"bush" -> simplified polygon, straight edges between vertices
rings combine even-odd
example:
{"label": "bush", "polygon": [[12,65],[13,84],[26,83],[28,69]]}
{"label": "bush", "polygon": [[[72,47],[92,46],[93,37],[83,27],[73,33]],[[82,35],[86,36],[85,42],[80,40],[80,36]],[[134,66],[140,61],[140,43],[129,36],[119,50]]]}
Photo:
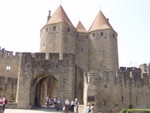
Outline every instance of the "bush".
{"label": "bush", "polygon": [[127,113],[127,109],[124,109],[119,112],[120,113]]}

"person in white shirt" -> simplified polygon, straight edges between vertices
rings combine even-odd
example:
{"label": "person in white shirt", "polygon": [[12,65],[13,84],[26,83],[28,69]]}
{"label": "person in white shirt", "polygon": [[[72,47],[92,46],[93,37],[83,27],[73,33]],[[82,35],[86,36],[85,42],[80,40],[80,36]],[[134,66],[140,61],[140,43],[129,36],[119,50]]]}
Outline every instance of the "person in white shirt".
{"label": "person in white shirt", "polygon": [[49,96],[47,96],[46,99],[46,106],[49,106]]}
{"label": "person in white shirt", "polygon": [[77,98],[75,98],[74,105],[74,113],[78,113],[78,105],[79,103]]}
{"label": "person in white shirt", "polygon": [[74,101],[71,101],[70,108],[71,106],[71,112],[75,111],[74,110]]}
{"label": "person in white shirt", "polygon": [[5,110],[6,98],[4,94],[2,98],[3,109],[3,113],[4,113]]}
{"label": "person in white shirt", "polygon": [[65,113],[68,113],[69,111],[69,109],[70,103],[68,99],[66,99],[65,104]]}

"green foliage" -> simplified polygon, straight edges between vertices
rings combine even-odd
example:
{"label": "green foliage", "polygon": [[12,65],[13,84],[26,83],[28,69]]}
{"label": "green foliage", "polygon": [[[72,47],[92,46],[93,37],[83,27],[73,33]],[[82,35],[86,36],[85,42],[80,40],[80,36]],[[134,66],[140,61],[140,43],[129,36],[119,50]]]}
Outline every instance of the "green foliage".
{"label": "green foliage", "polygon": [[138,111],[139,112],[140,111],[144,113],[150,113],[150,109],[124,109],[119,112],[120,113],[130,113]]}
{"label": "green foliage", "polygon": [[127,109],[124,109],[119,112],[120,113],[126,113],[127,111]]}
{"label": "green foliage", "polygon": [[150,113],[150,111],[145,111],[142,113]]}

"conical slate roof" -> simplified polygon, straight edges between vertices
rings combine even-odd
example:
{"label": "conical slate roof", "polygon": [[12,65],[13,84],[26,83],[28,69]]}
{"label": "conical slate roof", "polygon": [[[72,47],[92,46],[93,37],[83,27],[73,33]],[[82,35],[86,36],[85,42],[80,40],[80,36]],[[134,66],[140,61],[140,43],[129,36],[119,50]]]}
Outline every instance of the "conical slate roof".
{"label": "conical slate roof", "polygon": [[76,28],[78,32],[87,32],[87,31],[81,22],[82,21],[79,21]]}
{"label": "conical slate roof", "polygon": [[48,24],[52,24],[57,23],[64,22],[72,26],[73,26],[70,20],[64,10],[62,6],[60,5],[53,14],[47,23]]}
{"label": "conical slate roof", "polygon": [[112,27],[104,15],[100,10],[99,13],[97,15],[90,28],[89,31],[99,30],[104,29],[114,29]]}

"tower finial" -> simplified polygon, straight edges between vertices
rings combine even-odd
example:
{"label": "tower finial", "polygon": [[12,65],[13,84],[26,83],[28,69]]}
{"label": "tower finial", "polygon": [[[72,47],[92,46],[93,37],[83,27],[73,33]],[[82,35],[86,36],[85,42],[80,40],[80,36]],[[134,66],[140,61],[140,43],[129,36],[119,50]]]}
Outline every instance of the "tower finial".
{"label": "tower finial", "polygon": [[51,10],[49,10],[48,16],[47,19],[47,23],[51,17]]}

